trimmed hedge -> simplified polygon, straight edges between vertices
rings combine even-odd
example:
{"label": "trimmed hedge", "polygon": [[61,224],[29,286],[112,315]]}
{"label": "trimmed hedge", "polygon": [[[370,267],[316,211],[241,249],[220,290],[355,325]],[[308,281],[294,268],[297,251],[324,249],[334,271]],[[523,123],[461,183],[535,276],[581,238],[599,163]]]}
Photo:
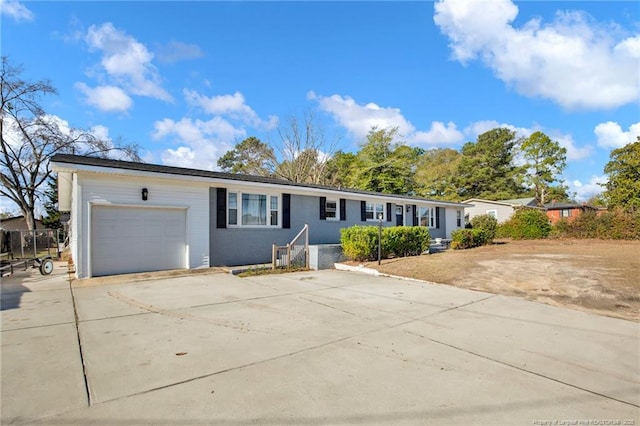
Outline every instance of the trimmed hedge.
{"label": "trimmed hedge", "polygon": [[488,244],[490,242],[489,235],[484,229],[460,229],[452,232],[452,236],[451,249],[467,249]]}
{"label": "trimmed hedge", "polygon": [[[394,227],[386,227],[382,229],[382,239],[381,244],[382,258],[411,256],[420,254],[428,249],[430,241],[430,237],[428,229],[424,227],[409,227],[398,226]],[[369,260],[376,260],[378,255],[378,227],[374,226],[360,226],[356,225],[348,228],[342,228],[340,231],[342,248],[345,256],[352,260],[362,261]]]}

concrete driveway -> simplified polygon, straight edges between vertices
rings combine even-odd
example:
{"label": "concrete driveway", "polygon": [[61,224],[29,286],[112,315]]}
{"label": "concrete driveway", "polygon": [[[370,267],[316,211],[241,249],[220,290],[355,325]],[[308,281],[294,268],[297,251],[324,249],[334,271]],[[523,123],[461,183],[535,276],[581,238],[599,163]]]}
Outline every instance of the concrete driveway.
{"label": "concrete driveway", "polygon": [[20,274],[2,281],[2,424],[112,424],[116,425],[195,424],[507,424],[511,425],[574,424],[640,424],[640,324],[501,296],[426,283],[335,270],[242,278],[219,272],[142,281],[70,286],[61,264],[51,277]]}

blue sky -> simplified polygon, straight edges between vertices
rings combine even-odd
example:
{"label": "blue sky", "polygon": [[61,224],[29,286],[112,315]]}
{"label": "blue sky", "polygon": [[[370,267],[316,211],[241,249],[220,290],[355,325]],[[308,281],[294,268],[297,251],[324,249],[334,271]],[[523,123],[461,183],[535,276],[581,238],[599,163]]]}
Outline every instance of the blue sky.
{"label": "blue sky", "polygon": [[70,126],[88,129],[102,137],[139,144],[146,162],[215,170],[217,158],[249,135],[277,143],[277,126],[286,126],[288,116],[313,113],[329,138],[340,137],[339,149],[355,152],[371,126],[398,126],[407,144],[428,148],[443,147],[460,148],[465,141],[475,141],[478,134],[497,126],[509,126],[524,136],[539,129],[568,149],[568,165],[562,177],[579,200],[585,200],[602,189],[597,184],[604,181],[603,168],[611,150],[635,140],[640,133],[640,10],[637,2],[462,0],[398,2],[252,2],[174,1],[107,2],[1,1],[1,53],[24,67],[26,79],[50,79],[60,94],[42,99],[46,112]]}

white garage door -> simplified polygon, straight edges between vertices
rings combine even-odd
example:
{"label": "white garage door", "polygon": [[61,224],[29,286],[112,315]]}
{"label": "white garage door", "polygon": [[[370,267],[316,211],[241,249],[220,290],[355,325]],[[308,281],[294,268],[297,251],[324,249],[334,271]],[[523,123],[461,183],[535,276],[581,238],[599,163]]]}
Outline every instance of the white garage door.
{"label": "white garage door", "polygon": [[95,206],[92,208],[91,243],[91,262],[92,276],[97,276],[186,268],[186,210],[179,209],[142,208]]}

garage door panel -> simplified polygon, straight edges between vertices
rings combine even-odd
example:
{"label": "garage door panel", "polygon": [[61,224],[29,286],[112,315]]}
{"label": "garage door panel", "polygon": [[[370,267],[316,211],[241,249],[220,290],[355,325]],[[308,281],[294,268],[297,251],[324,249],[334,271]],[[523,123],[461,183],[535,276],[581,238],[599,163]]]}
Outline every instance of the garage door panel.
{"label": "garage door panel", "polygon": [[101,206],[92,208],[92,231],[91,240],[92,276],[184,268],[186,264],[186,210],[175,209],[116,207],[106,207]]}

